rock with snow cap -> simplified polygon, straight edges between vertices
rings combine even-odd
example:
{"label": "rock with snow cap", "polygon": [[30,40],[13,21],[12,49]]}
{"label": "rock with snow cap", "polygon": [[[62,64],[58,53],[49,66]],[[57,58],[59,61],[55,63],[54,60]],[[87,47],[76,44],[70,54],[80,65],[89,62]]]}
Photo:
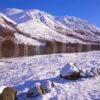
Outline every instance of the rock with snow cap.
{"label": "rock with snow cap", "polygon": [[95,75],[92,71],[88,70],[86,70],[85,75],[86,73],[86,77],[94,77]]}
{"label": "rock with snow cap", "polygon": [[55,87],[55,84],[49,80],[46,80],[43,85],[43,86],[48,94],[49,93],[51,92],[49,91],[53,90],[51,89]]}
{"label": "rock with snow cap", "polygon": [[29,89],[28,94],[27,92],[27,97],[35,97],[40,95],[40,88],[41,84],[39,83],[35,83],[33,87],[34,88]]}
{"label": "rock with snow cap", "polygon": [[45,94],[50,93],[53,87],[54,87],[54,83],[48,80],[46,81],[45,81],[42,83],[35,83],[34,87],[30,89],[29,90],[27,94],[27,97],[32,97],[41,96]]}
{"label": "rock with snow cap", "polygon": [[75,64],[71,63],[67,63],[61,70],[60,72],[60,76],[65,79],[77,79],[81,77],[80,75],[80,71],[78,69]]}

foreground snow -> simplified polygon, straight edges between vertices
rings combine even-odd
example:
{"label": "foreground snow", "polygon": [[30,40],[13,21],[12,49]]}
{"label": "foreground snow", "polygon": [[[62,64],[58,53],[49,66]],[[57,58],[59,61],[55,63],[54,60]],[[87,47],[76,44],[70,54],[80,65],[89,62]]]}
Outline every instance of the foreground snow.
{"label": "foreground snow", "polygon": [[[31,100],[31,99],[26,99],[24,93],[28,91],[28,89],[32,87],[36,82],[40,82],[43,83],[47,80],[50,80],[55,83],[56,87],[49,94],[45,95],[42,97],[34,98],[34,99],[32,98],[32,100],[48,100],[48,99],[51,100],[100,100],[100,76],[93,78],[80,79],[75,81],[70,81],[62,79],[59,78],[59,73],[61,69],[66,63],[71,62],[76,63],[79,68],[83,70],[88,69],[92,67],[99,67],[100,65],[100,51],[95,51],[91,52],[83,53],[63,54],[59,54],[45,55],[30,57],[15,58],[7,59],[1,59],[0,62],[1,66],[0,67],[0,86],[11,86],[15,87],[18,91],[19,96],[19,100]],[[22,95],[19,93],[23,93]]]}

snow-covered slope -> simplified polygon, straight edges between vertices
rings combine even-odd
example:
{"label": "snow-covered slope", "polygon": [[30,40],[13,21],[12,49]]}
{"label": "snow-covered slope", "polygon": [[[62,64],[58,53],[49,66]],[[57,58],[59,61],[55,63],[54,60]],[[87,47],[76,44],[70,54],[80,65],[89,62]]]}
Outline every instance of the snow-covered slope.
{"label": "snow-covered slope", "polygon": [[[13,25],[17,24],[9,18],[4,15],[5,14],[0,13],[0,27],[11,30],[13,30],[13,28],[12,28],[10,23],[14,24]],[[7,22],[8,22],[8,23],[7,24]]]}
{"label": "snow-covered slope", "polygon": [[7,9],[1,12],[3,12],[3,13],[12,19],[17,23],[18,23],[17,28],[18,28],[22,31],[25,32],[32,37],[34,37],[40,39],[55,40],[57,41],[69,43],[69,42],[74,43],[99,43],[100,41],[100,29],[93,25],[89,23],[88,22],[75,17],[66,16],[64,17],[56,17],[49,14],[45,12],[35,9],[31,10],[27,10],[11,9]]}
{"label": "snow-covered slope", "polygon": [[27,36],[22,32],[18,29],[16,27],[16,23],[12,20],[6,16],[4,14],[0,13],[0,37],[1,39],[4,35],[5,36],[5,38],[8,33],[11,34],[12,34],[12,35],[15,39],[16,43],[20,44],[21,43],[34,45],[39,46],[37,45],[41,45],[43,44],[38,41],[31,38]]}
{"label": "snow-covered slope", "polygon": [[[83,20],[79,18],[71,16],[64,16],[66,17],[61,18],[63,17],[56,17],[57,21],[58,20],[66,26],[74,30],[79,31],[77,30],[83,31],[89,33],[90,32],[100,32],[100,28],[99,28],[85,20]],[[100,34],[100,33],[99,33],[99,34]]]}
{"label": "snow-covered slope", "polygon": [[[20,95],[18,100],[58,100],[81,100],[100,100],[100,76],[95,77],[91,78],[84,78],[74,81],[62,79],[58,77],[60,73],[60,71],[66,64],[67,63],[71,62],[76,64],[77,65],[79,69],[84,70],[89,69],[92,67],[100,67],[100,51],[95,51],[93,52],[81,53],[63,54],[59,54],[45,55],[30,57],[5,59],[0,59],[0,63],[3,65],[0,68],[0,86],[11,86],[15,87]],[[23,93],[27,92],[29,88],[32,88],[36,82],[45,82],[45,80],[51,80],[56,85],[55,90],[51,90],[51,93],[47,95],[49,95],[49,99],[44,99],[41,97],[37,98],[35,97],[28,99],[29,98],[25,98],[25,96]],[[45,98],[46,95],[42,96]]]}
{"label": "snow-covered slope", "polygon": [[[56,17],[56,20],[58,20],[66,26],[76,32],[82,35],[83,37],[84,35],[84,38],[90,39],[88,38],[92,39],[97,40],[100,35],[100,28],[99,28],[92,24],[87,21],[81,19],[76,17],[66,16],[65,17],[61,18],[63,17]],[[93,37],[95,38],[90,38]]]}
{"label": "snow-covered slope", "polygon": [[[37,10],[29,10],[21,12],[19,14],[17,13],[18,14],[9,15],[7,15],[18,23],[18,26],[17,26],[21,31],[25,32],[31,36],[32,37],[40,38],[50,40],[54,40],[64,42],[69,42],[67,41],[71,42],[70,41],[74,42],[75,39],[69,39],[71,38],[67,39],[68,38],[64,35],[60,34],[56,31],[54,29],[54,25],[61,25],[59,26],[64,27],[64,25],[54,20],[54,16],[48,14],[44,12]],[[77,39],[76,41],[78,41]],[[15,11],[16,13],[16,10]]]}

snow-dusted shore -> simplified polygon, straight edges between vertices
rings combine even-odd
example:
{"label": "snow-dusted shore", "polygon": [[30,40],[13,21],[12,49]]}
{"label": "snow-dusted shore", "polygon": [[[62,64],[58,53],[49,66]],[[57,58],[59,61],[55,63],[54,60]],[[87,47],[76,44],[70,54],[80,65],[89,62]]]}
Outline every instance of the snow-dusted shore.
{"label": "snow-dusted shore", "polygon": [[[100,100],[100,76],[99,76],[92,78],[81,79],[74,81],[70,81],[62,79],[59,78],[59,74],[60,70],[66,63],[71,62],[76,63],[78,67],[78,68],[83,70],[86,69],[93,67],[100,67],[100,51],[92,51],[92,52],[65,54],[57,54],[45,55],[41,55],[30,57],[11,58],[7,59],[0,59],[0,86],[11,86],[15,87],[18,91],[18,94],[22,93],[27,92],[28,88],[30,88],[37,82],[45,82],[45,80],[50,80],[54,82],[56,86],[54,90],[52,90],[50,94],[44,95],[43,97],[33,98],[35,100],[56,100]],[[32,99],[25,99],[24,96],[25,95],[20,95],[19,100],[30,100]],[[47,98],[48,96],[48,99]]]}

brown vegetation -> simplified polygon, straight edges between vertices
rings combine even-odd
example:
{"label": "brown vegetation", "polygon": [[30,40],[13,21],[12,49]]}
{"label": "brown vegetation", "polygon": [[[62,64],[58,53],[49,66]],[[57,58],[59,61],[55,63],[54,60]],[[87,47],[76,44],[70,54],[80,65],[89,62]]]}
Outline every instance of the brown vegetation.
{"label": "brown vegetation", "polygon": [[69,43],[63,43],[55,41],[46,41],[46,44],[47,45],[38,47],[31,45],[28,44],[26,45],[22,43],[23,44],[18,44],[12,40],[6,40],[2,42],[1,47],[1,56],[4,57],[13,57],[26,56],[30,56],[40,54],[45,54],[60,53],[65,53],[80,52],[85,52],[95,50],[100,50],[100,45],[98,44],[81,44],[73,43],[75,44]]}

